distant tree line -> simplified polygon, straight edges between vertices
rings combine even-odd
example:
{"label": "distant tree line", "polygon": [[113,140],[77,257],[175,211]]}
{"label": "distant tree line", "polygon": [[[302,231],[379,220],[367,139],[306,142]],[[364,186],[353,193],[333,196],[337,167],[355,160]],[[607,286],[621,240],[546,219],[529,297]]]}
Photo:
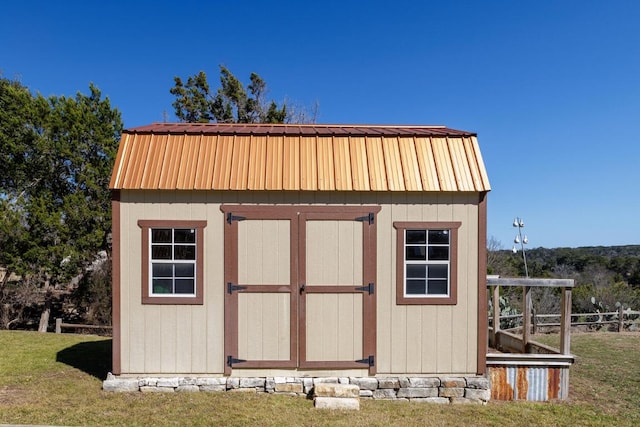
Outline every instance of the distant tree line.
{"label": "distant tree line", "polygon": [[[605,246],[570,248],[535,248],[526,250],[527,264],[530,277],[545,278],[561,278],[574,279],[576,286],[573,291],[573,312],[615,311],[619,305],[636,310],[640,310],[640,245],[629,245],[627,246]],[[489,239],[488,250],[488,274],[497,274],[503,277],[524,277],[524,263],[521,251],[515,254],[508,250],[500,250],[494,239]],[[538,303],[541,308],[540,312],[552,312],[546,310],[554,310],[553,295],[538,295]],[[557,291],[539,290],[539,294],[543,293],[552,294]]]}

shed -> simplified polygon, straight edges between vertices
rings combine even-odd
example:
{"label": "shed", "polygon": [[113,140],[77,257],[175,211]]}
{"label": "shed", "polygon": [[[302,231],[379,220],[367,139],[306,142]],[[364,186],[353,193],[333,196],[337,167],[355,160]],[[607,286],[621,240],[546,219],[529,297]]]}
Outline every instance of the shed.
{"label": "shed", "polygon": [[485,373],[487,348],[486,201],[490,187],[475,133],[436,126],[209,124],[161,123],[124,130],[110,184],[113,194],[113,374],[123,377],[298,377],[473,376]]}

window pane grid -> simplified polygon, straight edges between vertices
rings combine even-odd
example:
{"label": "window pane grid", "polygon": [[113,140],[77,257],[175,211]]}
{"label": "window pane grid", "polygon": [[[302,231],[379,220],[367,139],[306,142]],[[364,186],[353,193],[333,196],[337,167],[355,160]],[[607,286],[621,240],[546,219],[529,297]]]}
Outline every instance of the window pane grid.
{"label": "window pane grid", "polygon": [[450,230],[417,230],[405,229],[404,259],[405,297],[449,297],[450,240]]}
{"label": "window pane grid", "polygon": [[195,296],[196,230],[190,228],[184,229],[159,228],[150,230],[150,238],[151,254],[150,294],[157,296]]}

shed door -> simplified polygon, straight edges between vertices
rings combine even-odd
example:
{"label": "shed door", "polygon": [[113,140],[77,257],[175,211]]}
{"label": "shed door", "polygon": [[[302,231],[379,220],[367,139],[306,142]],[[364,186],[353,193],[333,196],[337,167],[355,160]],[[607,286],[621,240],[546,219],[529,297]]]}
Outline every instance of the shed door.
{"label": "shed door", "polygon": [[375,225],[371,209],[359,211],[350,206],[344,213],[335,213],[326,208],[317,208],[321,212],[304,212],[305,208],[222,206],[226,214],[225,235],[225,333],[226,375],[234,368],[302,368],[336,369],[368,367],[371,374],[375,373]]}
{"label": "shed door", "polygon": [[365,366],[374,372],[375,326],[375,263],[371,257],[375,247],[370,244],[370,227],[368,214],[360,216],[349,213],[306,213],[300,215],[299,275],[300,291],[299,325],[300,331],[300,366],[306,368],[361,368]]}

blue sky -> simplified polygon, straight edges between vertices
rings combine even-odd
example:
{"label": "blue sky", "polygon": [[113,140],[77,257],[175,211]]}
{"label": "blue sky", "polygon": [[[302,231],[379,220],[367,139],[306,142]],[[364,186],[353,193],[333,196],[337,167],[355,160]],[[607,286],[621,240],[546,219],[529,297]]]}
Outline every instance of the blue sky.
{"label": "blue sky", "polygon": [[3,3],[0,18],[0,68],[4,77],[21,79],[22,83],[45,96],[87,93],[89,82],[94,82],[122,113],[126,128],[163,120],[164,111],[174,120],[170,91],[174,76],[186,77],[204,69],[213,85],[217,83],[221,63],[246,83],[251,72],[257,72],[269,83],[271,98],[309,106],[319,102],[319,123],[440,124],[477,133],[492,185],[488,200],[488,233],[510,249],[516,230],[511,225],[515,216],[523,217],[530,247],[547,247],[640,244],[640,139],[637,128],[640,117],[640,1],[547,0],[531,1],[325,1],[321,2],[253,1],[71,1],[59,2],[23,0]]}

